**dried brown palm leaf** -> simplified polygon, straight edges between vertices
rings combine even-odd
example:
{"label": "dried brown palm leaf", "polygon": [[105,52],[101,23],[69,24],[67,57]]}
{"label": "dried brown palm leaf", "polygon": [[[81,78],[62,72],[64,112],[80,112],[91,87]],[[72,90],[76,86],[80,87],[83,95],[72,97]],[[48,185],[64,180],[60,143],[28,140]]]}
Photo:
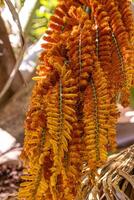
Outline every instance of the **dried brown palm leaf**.
{"label": "dried brown palm leaf", "polygon": [[[89,181],[87,177],[88,176],[83,177],[81,190],[79,194],[82,193],[79,197],[80,200],[129,200],[133,200],[134,198],[134,145],[132,145],[119,153],[109,158],[108,162],[100,169],[98,170],[99,176],[100,177],[96,177],[96,185],[93,187],[89,186]],[[87,168],[87,173],[90,173]]]}

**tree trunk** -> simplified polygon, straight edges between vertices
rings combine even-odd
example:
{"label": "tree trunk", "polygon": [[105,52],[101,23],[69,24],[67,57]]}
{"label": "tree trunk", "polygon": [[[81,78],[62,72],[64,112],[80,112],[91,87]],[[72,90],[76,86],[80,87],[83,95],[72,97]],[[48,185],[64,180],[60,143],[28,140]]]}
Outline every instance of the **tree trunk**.
{"label": "tree trunk", "polygon": [[[0,92],[5,84],[5,83],[8,79],[13,68],[16,62],[15,56],[9,40],[7,31],[3,20],[1,16],[0,17],[0,50],[0,75],[1,73],[0,80]],[[12,84],[11,87],[5,96],[3,97],[2,102],[4,102],[13,92],[17,91],[17,90],[20,86],[22,84],[22,80],[18,72],[15,77],[15,79]]]}

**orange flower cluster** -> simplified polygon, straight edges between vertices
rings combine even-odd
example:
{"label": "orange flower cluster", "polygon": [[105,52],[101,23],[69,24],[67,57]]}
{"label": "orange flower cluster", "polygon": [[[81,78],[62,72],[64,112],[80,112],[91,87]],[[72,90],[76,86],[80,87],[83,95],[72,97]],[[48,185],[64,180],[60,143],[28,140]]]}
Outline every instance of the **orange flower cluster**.
{"label": "orange flower cluster", "polygon": [[116,149],[116,129],[117,119],[119,114],[116,105],[119,100],[122,105],[127,106],[129,91],[133,83],[134,69],[134,22],[129,0],[67,0],[60,0],[50,21],[48,30],[44,37],[43,51],[40,57],[37,69],[37,76],[33,78],[36,82],[27,115],[25,125],[25,138],[23,151],[21,156],[25,167],[19,192],[18,199],[23,200],[77,200],[79,195],[78,192],[81,186],[82,176],[86,173],[85,166],[89,167],[88,168],[90,183],[94,185],[98,167],[99,169],[107,160],[108,153]]}

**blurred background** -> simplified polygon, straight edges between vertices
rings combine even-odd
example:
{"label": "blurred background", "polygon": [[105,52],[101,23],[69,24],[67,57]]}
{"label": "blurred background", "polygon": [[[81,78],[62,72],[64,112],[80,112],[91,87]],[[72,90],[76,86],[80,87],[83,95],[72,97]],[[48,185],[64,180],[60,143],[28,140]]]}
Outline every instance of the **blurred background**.
{"label": "blurred background", "polygon": [[[32,77],[35,72],[36,66],[38,62],[38,57],[41,50],[41,45],[43,42],[42,37],[46,29],[51,16],[57,3],[57,0],[6,0],[4,1],[0,1],[0,68],[0,200],[6,199],[17,191],[22,171],[22,165],[18,158],[22,148],[24,136],[24,130],[23,126],[25,115],[27,108],[33,85]],[[134,143],[134,133],[133,135],[134,127],[134,88],[131,89],[130,106],[124,109],[119,103],[118,107],[121,112],[117,127],[117,135],[118,151]]]}

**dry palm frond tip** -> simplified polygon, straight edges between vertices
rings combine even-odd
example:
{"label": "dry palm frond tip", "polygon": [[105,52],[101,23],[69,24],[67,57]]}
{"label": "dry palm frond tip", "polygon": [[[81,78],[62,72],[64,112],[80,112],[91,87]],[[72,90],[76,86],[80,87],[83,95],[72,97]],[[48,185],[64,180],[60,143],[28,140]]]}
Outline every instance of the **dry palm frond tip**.
{"label": "dry palm frond tip", "polygon": [[124,106],[128,106],[129,102],[129,93],[130,89],[133,85],[134,71],[134,22],[131,7],[131,1],[127,0],[59,0],[53,15],[50,20],[49,27],[44,36],[43,51],[40,56],[38,66],[36,71],[38,75],[33,78],[36,82],[34,87],[30,104],[25,123],[25,138],[23,150],[21,155],[24,165],[24,170],[21,184],[18,196],[19,200],[77,200],[77,196],[81,183],[81,177],[86,174],[85,165],[89,167],[89,184],[94,185],[96,180],[97,170],[100,167],[106,162],[109,152],[115,151],[116,147],[116,126],[119,113],[116,106],[118,101]]}

